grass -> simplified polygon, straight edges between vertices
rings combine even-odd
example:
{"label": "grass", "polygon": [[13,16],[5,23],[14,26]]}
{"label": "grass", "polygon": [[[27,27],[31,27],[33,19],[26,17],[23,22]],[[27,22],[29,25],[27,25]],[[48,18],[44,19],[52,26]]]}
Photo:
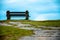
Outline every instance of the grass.
{"label": "grass", "polygon": [[19,40],[17,39],[24,36],[28,36],[33,35],[33,31],[31,30],[27,30],[16,28],[8,26],[0,26],[0,40]]}
{"label": "grass", "polygon": [[[36,27],[43,26],[47,26],[47,27],[51,26],[56,27],[60,27],[60,20],[53,20],[41,21],[37,21],[25,20],[19,20],[21,21],[17,21],[25,24],[30,24]],[[12,19],[12,21],[13,21],[13,20]],[[16,20],[15,19],[15,21],[16,21]]]}
{"label": "grass", "polygon": [[[41,21],[37,21],[25,20],[17,20],[19,21],[15,20],[11,20],[11,21],[24,23],[25,24],[30,24],[38,28],[40,26],[47,26],[47,27],[51,26],[56,27],[60,27],[60,20],[53,20]],[[4,22],[9,22],[5,20]]]}

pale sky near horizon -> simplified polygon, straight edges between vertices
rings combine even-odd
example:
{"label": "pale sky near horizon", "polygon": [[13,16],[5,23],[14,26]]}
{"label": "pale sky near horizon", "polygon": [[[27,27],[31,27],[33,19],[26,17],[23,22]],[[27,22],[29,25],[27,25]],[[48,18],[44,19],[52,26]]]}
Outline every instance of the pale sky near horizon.
{"label": "pale sky near horizon", "polygon": [[[59,3],[60,5],[60,0],[0,0],[0,20],[6,20],[6,12],[7,10],[14,11],[24,11],[28,10],[29,11],[30,19],[31,20],[53,20],[60,19],[60,7]],[[16,18],[12,17],[12,19],[19,19],[19,17],[14,17]]]}

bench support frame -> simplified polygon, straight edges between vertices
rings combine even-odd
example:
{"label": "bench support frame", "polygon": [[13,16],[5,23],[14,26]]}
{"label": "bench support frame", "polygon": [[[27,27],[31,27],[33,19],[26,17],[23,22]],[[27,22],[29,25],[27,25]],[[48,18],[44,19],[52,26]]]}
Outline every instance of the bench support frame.
{"label": "bench support frame", "polygon": [[[26,17],[25,20],[29,20],[29,13],[27,9],[25,12],[14,12],[7,11],[6,14],[7,14],[6,17],[7,15],[7,20],[10,20],[11,16],[14,16],[10,13],[12,13],[16,16],[17,15],[13,13],[18,13],[16,14],[21,13],[23,14],[24,13],[25,17]],[[19,16],[19,15],[18,14],[18,16]]]}

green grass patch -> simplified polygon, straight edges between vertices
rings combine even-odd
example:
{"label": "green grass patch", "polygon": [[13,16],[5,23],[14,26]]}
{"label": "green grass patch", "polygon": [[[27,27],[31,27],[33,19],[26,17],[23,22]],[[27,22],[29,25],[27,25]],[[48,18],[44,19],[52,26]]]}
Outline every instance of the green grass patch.
{"label": "green grass patch", "polygon": [[56,27],[60,27],[60,20],[50,20],[46,21],[19,21],[25,24],[30,24],[38,28],[40,26],[44,26],[51,27],[49,26]]}
{"label": "green grass patch", "polygon": [[33,34],[33,30],[28,30],[16,28],[8,26],[0,26],[0,39],[3,40],[16,40],[21,37],[26,36],[34,35]]}

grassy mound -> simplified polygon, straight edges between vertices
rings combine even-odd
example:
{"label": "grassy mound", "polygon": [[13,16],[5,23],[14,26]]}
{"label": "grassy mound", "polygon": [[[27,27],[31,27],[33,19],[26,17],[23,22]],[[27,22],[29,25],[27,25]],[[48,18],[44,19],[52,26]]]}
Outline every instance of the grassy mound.
{"label": "grassy mound", "polygon": [[2,20],[4,21],[0,21],[1,22],[7,22],[7,23],[11,21],[14,22],[20,22],[24,24],[30,24],[37,28],[39,28],[39,26],[45,26],[50,27],[51,26],[56,27],[60,27],[60,20],[50,20],[42,21],[38,21],[26,20]]}

